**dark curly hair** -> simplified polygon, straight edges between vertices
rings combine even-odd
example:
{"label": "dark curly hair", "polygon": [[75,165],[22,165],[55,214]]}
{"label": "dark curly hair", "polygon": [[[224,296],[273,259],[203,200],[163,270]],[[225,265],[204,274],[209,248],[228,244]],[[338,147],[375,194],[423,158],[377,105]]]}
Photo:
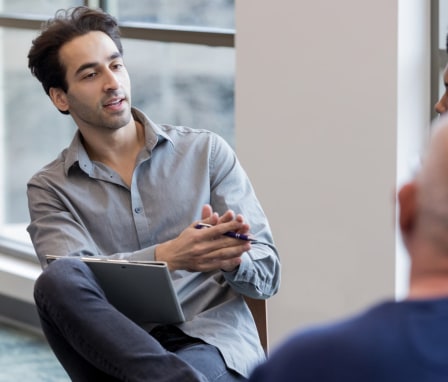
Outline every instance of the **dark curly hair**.
{"label": "dark curly hair", "polygon": [[108,35],[114,42],[121,55],[123,52],[119,27],[115,18],[100,9],[96,10],[83,6],[57,11],[54,18],[49,20],[43,24],[40,35],[32,41],[32,46],[28,54],[28,66],[32,73],[41,83],[48,96],[50,88],[60,88],[66,92],[69,88],[66,79],[66,69],[59,59],[59,51],[62,46],[75,38],[86,34],[92,31],[101,31]]}

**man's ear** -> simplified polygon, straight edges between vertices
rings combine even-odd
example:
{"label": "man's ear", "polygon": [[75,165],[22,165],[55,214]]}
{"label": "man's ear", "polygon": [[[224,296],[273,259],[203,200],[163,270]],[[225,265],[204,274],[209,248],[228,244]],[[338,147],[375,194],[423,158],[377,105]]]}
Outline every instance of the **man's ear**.
{"label": "man's ear", "polygon": [[413,230],[415,226],[416,221],[417,207],[417,185],[414,180],[402,186],[398,194],[399,208],[399,222],[401,231],[404,237],[408,236]]}
{"label": "man's ear", "polygon": [[61,88],[53,88],[53,87],[49,89],[49,95],[53,103],[56,107],[57,109],[63,113],[67,113],[69,109],[69,106],[66,94]]}

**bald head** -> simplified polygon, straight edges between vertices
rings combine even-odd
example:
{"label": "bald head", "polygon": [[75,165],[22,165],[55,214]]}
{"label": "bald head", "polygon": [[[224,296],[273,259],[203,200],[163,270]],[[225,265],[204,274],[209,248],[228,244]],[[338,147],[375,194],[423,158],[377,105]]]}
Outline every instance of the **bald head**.
{"label": "bald head", "polygon": [[408,250],[411,262],[410,275],[410,286],[408,298],[431,298],[443,296],[448,296],[448,114],[433,124],[427,150],[420,170],[414,180],[402,186],[398,195],[400,207],[399,220],[403,240]]}
{"label": "bald head", "polygon": [[416,230],[435,245],[448,251],[448,115],[442,117],[432,125],[431,135],[425,156],[423,160],[421,169],[417,175],[415,180],[416,194]]}

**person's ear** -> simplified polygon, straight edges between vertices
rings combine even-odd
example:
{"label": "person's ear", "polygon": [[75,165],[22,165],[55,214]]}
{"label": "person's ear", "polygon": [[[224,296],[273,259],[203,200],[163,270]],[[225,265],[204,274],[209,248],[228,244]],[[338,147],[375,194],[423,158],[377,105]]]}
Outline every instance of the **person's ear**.
{"label": "person's ear", "polygon": [[69,108],[69,106],[66,93],[60,88],[55,88],[53,87],[49,89],[49,95],[53,103],[59,111],[63,112],[64,113],[68,112]]}
{"label": "person's ear", "polygon": [[402,186],[398,194],[399,210],[399,223],[401,231],[404,237],[405,237],[412,233],[415,226],[416,221],[417,207],[417,184],[413,181]]}

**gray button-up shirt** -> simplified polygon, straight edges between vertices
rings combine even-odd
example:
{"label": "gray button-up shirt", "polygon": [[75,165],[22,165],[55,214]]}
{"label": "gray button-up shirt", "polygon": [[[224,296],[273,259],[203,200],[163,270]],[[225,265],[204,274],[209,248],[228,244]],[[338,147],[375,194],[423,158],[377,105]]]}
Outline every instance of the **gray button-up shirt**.
{"label": "gray button-up shirt", "polygon": [[280,265],[268,222],[245,172],[240,165],[233,151],[224,140],[212,132],[168,125],[156,125],[137,109],[133,109],[133,117],[144,125],[146,145],[139,155],[130,188],[123,182],[118,174],[103,164],[89,159],[78,131],[70,145],[53,161],[33,176],[28,184],[28,196],[31,221],[28,230],[42,267],[46,266],[45,255],[98,256],[134,260],[153,260],[156,244],[175,238],[192,222],[201,218],[202,205],[209,203],[220,215],[229,209],[244,215],[251,228],[251,234],[258,240],[249,252],[243,254],[241,265],[233,272],[216,271],[204,273],[178,270],[171,273],[187,321],[179,325],[184,332],[215,346],[220,350],[228,366],[245,376],[265,357],[252,316],[242,297],[268,298],[278,291],[280,280]]}

